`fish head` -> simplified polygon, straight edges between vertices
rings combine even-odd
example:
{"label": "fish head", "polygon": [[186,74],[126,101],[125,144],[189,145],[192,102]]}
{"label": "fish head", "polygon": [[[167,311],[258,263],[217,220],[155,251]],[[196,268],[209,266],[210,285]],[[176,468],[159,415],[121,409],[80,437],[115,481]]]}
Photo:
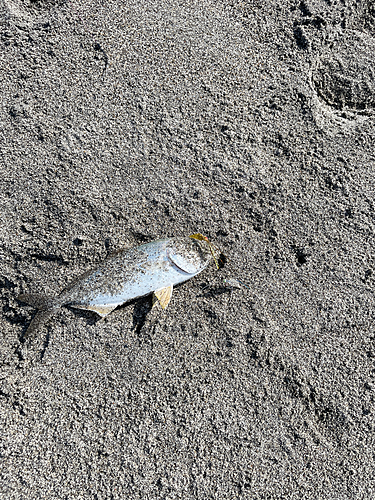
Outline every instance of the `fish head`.
{"label": "fish head", "polygon": [[200,233],[194,233],[196,234],[190,235],[190,238],[192,238],[196,240],[204,247],[209,249],[211,257],[214,259],[215,264],[218,270],[220,267],[217,261],[220,259],[221,253],[219,249],[208,240],[208,238]]}
{"label": "fish head", "polygon": [[201,240],[183,237],[181,238],[171,238],[167,246],[167,256],[170,262],[181,271],[187,274],[194,275],[206,268],[212,258],[211,250],[209,245],[205,240]]}

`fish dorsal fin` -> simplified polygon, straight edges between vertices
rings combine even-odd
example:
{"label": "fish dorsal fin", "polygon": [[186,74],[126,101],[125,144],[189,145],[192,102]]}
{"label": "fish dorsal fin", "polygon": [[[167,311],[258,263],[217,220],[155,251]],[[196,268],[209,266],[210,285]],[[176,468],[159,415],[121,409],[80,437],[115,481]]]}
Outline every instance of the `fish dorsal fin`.
{"label": "fish dorsal fin", "polygon": [[173,290],[173,286],[172,284],[168,286],[158,290],[154,292],[154,296],[158,299],[162,308],[165,309],[168,305],[171,299]]}
{"label": "fish dorsal fin", "polygon": [[119,304],[107,304],[103,305],[72,305],[70,306],[79,309],[81,309],[93,311],[95,312],[102,317],[105,317],[113,311]]}

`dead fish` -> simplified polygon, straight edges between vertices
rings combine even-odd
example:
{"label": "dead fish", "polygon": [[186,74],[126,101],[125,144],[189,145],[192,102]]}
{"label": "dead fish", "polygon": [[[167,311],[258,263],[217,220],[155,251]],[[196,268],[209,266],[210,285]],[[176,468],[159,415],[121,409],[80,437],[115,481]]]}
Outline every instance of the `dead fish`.
{"label": "dead fish", "polygon": [[29,325],[26,336],[34,332],[55,312],[64,306],[93,311],[102,317],[106,316],[117,307],[133,299],[153,293],[153,299],[154,305],[158,300],[164,310],[170,301],[174,285],[181,283],[202,272],[213,258],[217,267],[217,250],[204,235],[199,233],[186,237],[179,237],[157,240],[132,248],[120,251],[109,257],[94,269],[83,274],[66,288],[57,296],[52,298],[39,294],[21,294],[17,299],[40,310]]}

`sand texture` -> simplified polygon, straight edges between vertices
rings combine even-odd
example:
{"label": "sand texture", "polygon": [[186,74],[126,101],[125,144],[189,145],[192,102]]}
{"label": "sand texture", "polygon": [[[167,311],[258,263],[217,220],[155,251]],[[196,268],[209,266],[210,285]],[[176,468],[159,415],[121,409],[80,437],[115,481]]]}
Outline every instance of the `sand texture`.
{"label": "sand texture", "polygon": [[[375,500],[375,152],[375,9],[373,1],[283,0],[0,0],[0,500],[173,500],[282,499]],[[23,338],[36,310],[16,300],[19,294],[34,292],[52,296],[115,251],[160,238],[199,233],[207,235],[229,259],[218,272],[213,264],[198,276],[175,288],[169,308],[151,308],[150,297],[129,302],[102,320],[92,312],[61,308],[29,342]],[[247,286],[230,287],[223,279],[238,279]]]}

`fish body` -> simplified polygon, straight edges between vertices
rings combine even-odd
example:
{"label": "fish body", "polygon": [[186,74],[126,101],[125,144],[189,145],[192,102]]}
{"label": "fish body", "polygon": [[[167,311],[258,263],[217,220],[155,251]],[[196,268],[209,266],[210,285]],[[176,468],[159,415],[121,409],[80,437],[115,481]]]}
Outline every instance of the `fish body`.
{"label": "fish body", "polygon": [[205,237],[197,238],[197,234],[191,237],[179,237],[158,240],[132,248],[120,251],[106,259],[94,269],[85,273],[66,288],[55,298],[47,298],[43,296],[32,294],[19,295],[19,300],[38,308],[40,311],[29,326],[27,334],[39,327],[42,322],[55,311],[64,306],[95,311],[103,318],[118,306],[131,300],[154,292],[155,300],[159,300],[163,308],[167,307],[172,294],[173,286],[189,279],[198,274],[206,268],[214,254],[211,245]]}
{"label": "fish body", "polygon": [[170,238],[155,241],[127,250],[115,254],[107,259],[94,270],[85,274],[61,293],[57,300],[60,306],[67,305],[80,308],[95,310],[96,306],[103,308],[114,308],[132,299],[146,295],[163,288],[181,283],[201,272],[208,264],[211,258],[209,248],[203,243],[190,238]]}

